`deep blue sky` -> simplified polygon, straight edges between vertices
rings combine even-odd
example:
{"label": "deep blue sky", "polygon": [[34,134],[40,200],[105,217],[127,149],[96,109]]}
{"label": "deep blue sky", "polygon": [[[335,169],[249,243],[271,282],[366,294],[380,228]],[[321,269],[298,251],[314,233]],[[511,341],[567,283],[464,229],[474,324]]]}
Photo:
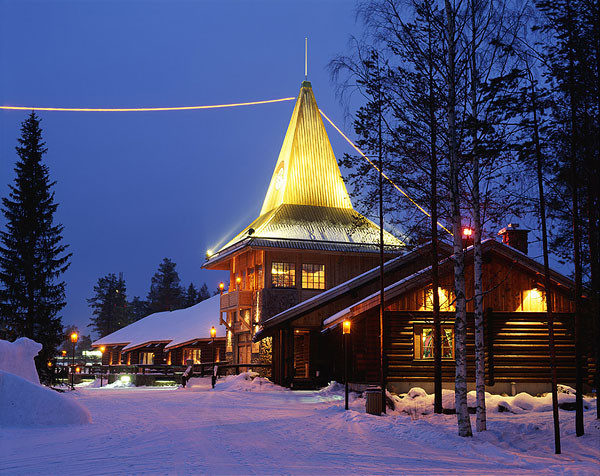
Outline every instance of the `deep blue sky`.
{"label": "deep blue sky", "polygon": [[[339,124],[349,128],[326,66],[335,54],[347,52],[350,35],[358,35],[353,1],[166,1],[104,2],[0,1],[0,104],[79,107],[141,107],[213,104],[296,96],[304,75],[304,37],[309,36],[309,75],[320,107]],[[294,104],[288,103],[222,110],[148,113],[79,113],[39,112],[49,152],[46,156],[60,206],[56,217],[65,227],[64,238],[74,256],[66,276],[68,305],[63,312],[63,323],[85,327],[91,314],[86,302],[98,277],[123,271],[130,295],[146,296],[152,276],[164,256],[175,261],[184,284],[206,282],[213,290],[223,275],[219,272],[200,270],[206,250],[238,230],[258,215]],[[14,149],[25,112],[0,111],[0,196],[6,196],[16,157]],[[338,158],[348,149],[334,131],[327,129]]]}

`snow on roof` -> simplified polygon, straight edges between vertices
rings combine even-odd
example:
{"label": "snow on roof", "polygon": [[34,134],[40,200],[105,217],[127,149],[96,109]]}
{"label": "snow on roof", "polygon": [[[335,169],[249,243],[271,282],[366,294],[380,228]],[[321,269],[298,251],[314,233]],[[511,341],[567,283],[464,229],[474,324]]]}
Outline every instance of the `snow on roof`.
{"label": "snow on roof", "polygon": [[191,307],[174,311],[159,312],[150,315],[112,333],[94,342],[92,346],[125,344],[124,350],[131,349],[150,342],[163,342],[168,343],[166,348],[171,348],[198,339],[210,338],[210,329],[213,325],[217,331],[217,337],[225,337],[225,329],[219,325],[220,305],[220,296],[216,295]]}
{"label": "snow on roof", "polygon": [[[329,317],[323,321],[324,328],[332,327],[338,323],[342,318],[351,313],[352,309],[373,299],[379,296],[380,291],[377,291]],[[428,266],[411,275],[404,278],[384,288],[384,295],[410,281],[429,272],[432,266]],[[447,258],[441,261],[441,264],[449,259]],[[386,300],[388,297],[386,294]]]}

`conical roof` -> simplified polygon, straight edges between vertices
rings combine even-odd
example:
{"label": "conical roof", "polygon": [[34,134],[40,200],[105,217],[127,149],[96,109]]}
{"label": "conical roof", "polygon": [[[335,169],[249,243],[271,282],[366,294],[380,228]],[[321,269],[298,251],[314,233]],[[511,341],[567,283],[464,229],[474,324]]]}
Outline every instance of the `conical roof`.
{"label": "conical roof", "polygon": [[264,214],[283,204],[320,206],[352,209],[352,204],[344,183],[333,151],[322,120],[310,82],[304,81],[301,88],[272,177],[260,214]]}
{"label": "conical roof", "polygon": [[[380,228],[354,210],[323,123],[310,82],[303,81],[259,217],[226,244],[216,253],[208,257],[205,267],[214,264],[230,254],[246,246],[362,252],[367,251],[374,252],[378,250]],[[399,239],[384,230],[384,242],[387,247],[397,248],[404,245]]]}

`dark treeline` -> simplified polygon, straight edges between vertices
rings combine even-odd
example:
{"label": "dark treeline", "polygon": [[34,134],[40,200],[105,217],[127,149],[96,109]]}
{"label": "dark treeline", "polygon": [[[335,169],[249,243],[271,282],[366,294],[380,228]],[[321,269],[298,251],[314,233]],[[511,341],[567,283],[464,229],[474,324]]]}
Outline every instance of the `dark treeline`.
{"label": "dark treeline", "polygon": [[[521,222],[533,229],[532,238],[540,244],[547,237],[550,252],[572,270],[578,369],[584,356],[598,360],[599,324],[599,229],[598,225],[600,141],[600,3],[596,0],[567,0],[528,2],[468,0],[374,0],[361,2],[358,13],[367,34],[351,40],[351,52],[337,57],[329,64],[343,102],[359,105],[353,123],[358,145],[368,157],[382,156],[383,171],[415,201],[428,210],[432,216],[417,211],[414,204],[385,181],[383,188],[385,222],[398,225],[414,244],[442,239],[452,243],[455,281],[456,407],[460,435],[472,435],[466,401],[466,300],[473,300],[475,312],[475,353],[478,432],[485,430],[483,311],[481,240],[495,237],[499,229],[509,223]],[[364,210],[378,210],[378,174],[363,157],[346,154],[342,160],[356,204]],[[465,296],[462,228],[473,228],[475,295]],[[436,355],[436,413],[441,411],[441,377],[438,351]],[[434,291],[434,346],[439,349],[439,303]],[[577,433],[582,434],[581,377],[577,377],[578,402]],[[433,280],[435,284],[437,253],[432,253]],[[547,219],[548,227],[538,224]]]}
{"label": "dark treeline", "polygon": [[187,287],[182,286],[175,263],[168,258],[164,258],[151,280],[150,289],[145,300],[136,295],[128,301],[125,280],[121,272],[118,276],[112,273],[98,279],[94,289],[94,296],[88,299],[88,303],[92,310],[93,315],[88,326],[100,337],[107,335],[150,314],[165,311],[171,311],[192,306],[212,296],[205,282],[199,289],[191,282]]}

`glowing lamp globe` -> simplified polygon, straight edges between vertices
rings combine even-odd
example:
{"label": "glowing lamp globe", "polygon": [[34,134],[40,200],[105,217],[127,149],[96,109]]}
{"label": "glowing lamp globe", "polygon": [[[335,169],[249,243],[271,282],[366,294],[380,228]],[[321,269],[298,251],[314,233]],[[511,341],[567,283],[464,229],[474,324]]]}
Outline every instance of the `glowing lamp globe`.
{"label": "glowing lamp globe", "polygon": [[351,326],[351,321],[347,319],[343,321],[343,335],[350,334]]}
{"label": "glowing lamp globe", "polygon": [[216,336],[216,330],[214,326],[212,326],[210,330],[210,335],[212,339],[213,337],[213,340]]}
{"label": "glowing lamp globe", "polygon": [[73,332],[70,336],[71,341],[72,343],[76,343],[78,339],[78,334],[75,332]]}

